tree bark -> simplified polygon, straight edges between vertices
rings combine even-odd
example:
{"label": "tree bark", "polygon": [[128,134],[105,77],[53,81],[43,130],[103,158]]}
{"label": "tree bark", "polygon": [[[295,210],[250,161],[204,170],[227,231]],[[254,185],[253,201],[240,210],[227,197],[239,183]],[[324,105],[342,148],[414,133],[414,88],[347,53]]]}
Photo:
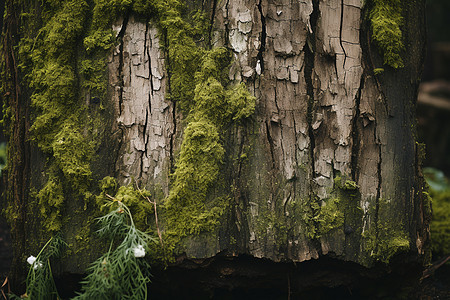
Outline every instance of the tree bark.
{"label": "tree bark", "polygon": [[[427,205],[420,168],[421,150],[415,139],[415,107],[424,54],[425,29],[423,0],[403,3],[403,40],[406,50],[401,52],[404,67],[397,69],[386,66],[380,75],[373,71],[383,66],[383,56],[372,40],[368,11],[373,3],[353,0],[309,0],[303,1],[238,0],[234,1],[193,1],[186,11],[203,10],[211,22],[209,41],[199,42],[216,47],[226,47],[233,55],[228,75],[231,82],[244,82],[251,94],[256,97],[256,111],[250,118],[226,125],[221,138],[225,153],[219,172],[220,182],[209,189],[205,206],[209,208],[217,197],[225,197],[229,201],[215,229],[182,237],[174,255],[178,261],[205,260],[221,255],[232,257],[246,255],[278,262],[300,262],[327,257],[367,267],[399,261],[418,265],[426,260],[429,235]],[[188,120],[177,101],[166,97],[173,84],[172,69],[179,62],[162,47],[165,34],[154,18],[137,14],[127,10],[112,24],[118,42],[109,53],[107,61],[108,84],[106,96],[102,99],[105,111],[92,104],[94,97],[86,87],[81,87],[79,105],[103,115],[104,123],[96,125],[101,133],[101,144],[91,165],[93,179],[100,179],[107,175],[116,177],[120,185],[135,184],[152,192],[152,200],[157,202],[162,217],[159,225],[163,232],[172,230],[164,215],[164,205],[171,189],[171,174],[175,169]],[[9,133],[10,156],[5,198],[20,216],[11,222],[15,251],[12,273],[15,280],[21,278],[22,259],[38,248],[26,244],[28,240],[42,241],[47,234],[32,235],[34,228],[43,222],[33,211],[37,210],[29,191],[42,188],[45,182],[47,153],[29,141],[29,127],[35,116],[29,113],[32,89],[25,84],[14,60],[14,47],[26,33],[13,33],[19,28],[19,11],[32,8],[14,7],[14,1],[8,1],[3,27],[4,70],[10,74],[2,98],[16,114]],[[87,205],[77,197],[67,197],[61,212],[63,220],[62,231],[78,258],[63,258],[58,273],[83,273],[86,266],[97,256],[99,251],[82,249],[73,228],[85,224],[88,213],[80,209]],[[83,54],[74,54],[74,59],[82,60]],[[81,45],[74,53],[82,52]]]}

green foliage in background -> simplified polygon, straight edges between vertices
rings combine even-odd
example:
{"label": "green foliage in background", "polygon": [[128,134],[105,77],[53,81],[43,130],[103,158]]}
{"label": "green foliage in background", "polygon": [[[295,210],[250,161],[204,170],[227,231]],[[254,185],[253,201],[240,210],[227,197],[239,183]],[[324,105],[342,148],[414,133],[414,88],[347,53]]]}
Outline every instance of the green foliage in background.
{"label": "green foliage in background", "polygon": [[432,248],[434,255],[441,256],[450,254],[450,182],[445,176],[443,172],[432,168],[424,168],[423,172],[429,187],[430,196],[432,197],[432,206],[433,216],[431,224],[431,230]]}

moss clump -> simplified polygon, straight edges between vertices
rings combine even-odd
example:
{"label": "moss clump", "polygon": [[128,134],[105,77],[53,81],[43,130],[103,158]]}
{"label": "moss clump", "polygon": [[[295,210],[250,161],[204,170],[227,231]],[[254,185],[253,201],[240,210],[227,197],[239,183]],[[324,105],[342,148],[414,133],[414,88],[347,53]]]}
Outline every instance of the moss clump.
{"label": "moss clump", "polygon": [[100,181],[100,187],[102,191],[96,198],[97,204],[101,207],[105,205],[105,200],[109,201],[113,198],[118,201],[126,205],[130,210],[137,228],[144,231],[151,227],[147,219],[154,214],[153,205],[147,200],[150,199],[150,192],[145,189],[138,189],[134,187],[134,183],[130,183],[129,185],[119,187],[115,178],[107,176]]}
{"label": "moss clump", "polygon": [[61,212],[64,200],[62,184],[59,182],[58,178],[52,177],[46,184],[38,193],[40,212],[42,216],[46,216],[51,222],[44,222],[45,229],[48,231],[55,232],[61,230]]}
{"label": "moss clump", "polygon": [[[404,229],[404,225],[400,222],[400,223],[388,218],[384,218],[383,221],[378,220],[377,224],[368,230],[364,231],[362,235],[365,241],[365,248],[369,256],[375,260],[388,264],[392,257],[398,253],[408,251],[410,248],[410,240],[408,232]],[[388,213],[391,208],[388,200],[381,198],[378,202],[378,216],[383,216],[387,217],[392,216]]]}
{"label": "moss clump", "polygon": [[[401,229],[396,229],[392,226],[383,225],[379,225],[377,229],[377,233],[373,231],[367,231],[363,233],[363,236],[366,240],[366,249],[368,249],[372,258],[376,260],[388,264],[392,257],[400,252],[408,251],[410,248],[410,243],[409,238],[406,232]],[[398,226],[400,228],[403,226]]]}
{"label": "moss clump", "polygon": [[[78,0],[44,1],[37,11],[32,4],[22,6],[24,34],[19,44],[20,66],[30,88],[33,113],[31,131],[33,140],[46,156],[45,180],[40,191],[36,192],[36,203],[40,211],[45,230],[50,231],[60,230],[63,224],[61,218],[66,199],[84,201],[84,210],[88,207],[93,192],[97,190],[92,179],[91,163],[100,144],[102,131],[100,124],[107,122],[102,110],[93,109],[86,99],[99,98],[101,103],[106,94],[107,81],[106,54],[116,42],[116,34],[111,28],[111,24],[120,16],[127,17],[131,12],[155,20],[160,28],[162,47],[166,54],[166,66],[170,79],[169,99],[174,100],[185,116],[186,128],[180,154],[175,165],[176,169],[173,175],[173,188],[165,202],[167,214],[167,231],[180,238],[188,233],[208,231],[217,223],[227,204],[227,196],[216,197],[213,201],[206,203],[208,191],[218,176],[224,154],[222,138],[226,125],[250,116],[255,108],[255,101],[243,84],[231,84],[227,76],[232,54],[225,48],[210,49],[206,42],[198,44],[197,40],[208,40],[210,22],[201,11],[190,16],[183,1],[99,0],[90,1]],[[142,194],[130,186],[117,189],[111,179],[104,179],[103,183],[129,206],[144,227],[145,215],[151,214],[150,204],[141,205]],[[178,220],[186,221],[180,225]]]}
{"label": "moss clump", "polygon": [[97,145],[96,136],[93,132],[92,116],[88,114],[78,91],[79,85],[76,60],[77,43],[82,35],[86,23],[89,6],[86,1],[69,0],[58,3],[51,1],[42,4],[40,13],[31,8],[23,7],[24,10],[29,9],[32,16],[28,22],[24,21],[24,35],[19,44],[19,53],[20,67],[25,74],[32,92],[31,97],[31,102],[34,114],[31,129],[32,138],[37,145],[48,157],[46,174],[48,181],[37,195],[39,206],[45,229],[49,231],[58,231],[61,226],[60,218],[64,200],[68,195],[70,190],[74,197],[90,197],[89,187],[91,178],[90,163]]}
{"label": "moss clump", "polygon": [[[61,213],[65,199],[92,199],[92,191],[96,189],[92,184],[91,162],[100,143],[102,131],[102,126],[106,121],[106,115],[97,110],[91,109],[85,99],[96,97],[101,101],[106,94],[107,79],[106,74],[106,52],[114,45],[115,37],[110,25],[118,15],[128,11],[132,1],[112,1],[98,0],[93,3],[81,0],[66,0],[64,1],[48,1],[41,3],[39,12],[30,5],[23,5],[23,28],[24,35],[19,44],[19,57],[21,70],[25,74],[32,92],[31,97],[33,112],[31,135],[36,144],[47,155],[46,176],[48,181],[37,195],[38,202],[45,229],[52,231],[59,230],[61,226]],[[92,16],[89,9],[89,4],[93,4]],[[84,48],[79,45],[82,40]]]}
{"label": "moss clump", "polygon": [[316,200],[301,204],[302,209],[301,216],[307,228],[307,236],[312,239],[316,239],[321,237],[336,229],[345,227],[343,225],[348,225],[354,228],[358,228],[358,223],[361,218],[362,212],[358,205],[359,188],[355,181],[347,180],[340,176],[336,176],[334,180],[334,187],[330,194],[330,197],[319,202],[317,198]]}
{"label": "moss clump", "polygon": [[357,191],[359,188],[355,181],[343,179],[341,176],[336,176],[334,180],[334,182],[335,188],[347,191]]}
{"label": "moss clump", "polygon": [[340,200],[336,198],[328,199],[321,205],[319,213],[313,219],[317,224],[318,229],[317,232],[319,237],[331,231],[344,225],[344,213],[342,207],[340,207]]}
{"label": "moss clump", "polygon": [[372,32],[372,38],[383,54],[384,59],[384,63],[394,68],[400,68],[404,66],[400,53],[404,50],[404,45],[402,39],[402,34],[401,27],[403,23],[402,10],[402,2],[399,0],[373,0],[371,3],[371,7],[369,12],[369,16]]}
{"label": "moss clump", "polygon": [[183,19],[184,7],[176,0],[166,2],[158,2],[159,23],[165,36],[164,48],[167,54],[167,68],[170,74],[171,88],[169,98],[177,103],[184,114],[187,122],[179,155],[176,161],[172,187],[164,205],[167,223],[166,234],[169,240],[168,247],[173,249],[181,238],[188,235],[214,231],[228,203],[227,196],[218,196],[208,197],[213,184],[217,185],[219,180],[218,176],[225,152],[222,138],[225,125],[233,121],[241,120],[251,115],[255,108],[255,98],[251,96],[243,84],[234,85],[229,82],[228,71],[231,60],[231,53],[225,48],[206,49],[195,42],[194,37],[202,36],[207,40],[208,27],[202,14],[195,13],[192,24]]}

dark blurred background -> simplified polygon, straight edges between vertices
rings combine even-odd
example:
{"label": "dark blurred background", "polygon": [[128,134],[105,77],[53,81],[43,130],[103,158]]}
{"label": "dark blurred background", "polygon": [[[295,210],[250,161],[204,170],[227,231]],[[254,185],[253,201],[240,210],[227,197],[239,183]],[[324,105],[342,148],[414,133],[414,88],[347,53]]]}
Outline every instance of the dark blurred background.
{"label": "dark blurred background", "polygon": [[450,0],[427,0],[427,17],[428,33],[427,54],[423,76],[419,94],[417,111],[418,123],[419,139],[426,144],[427,154],[424,166],[436,168],[443,171],[448,176],[450,176]]}
{"label": "dark blurred background", "polygon": [[428,30],[427,53],[422,81],[419,89],[417,110],[418,130],[418,141],[426,144],[426,157],[423,171],[429,187],[429,192],[432,198],[433,219],[431,225],[431,234],[433,255],[432,264],[421,285],[420,299],[450,299],[450,184],[449,180],[450,174],[450,0],[427,0],[427,22]]}

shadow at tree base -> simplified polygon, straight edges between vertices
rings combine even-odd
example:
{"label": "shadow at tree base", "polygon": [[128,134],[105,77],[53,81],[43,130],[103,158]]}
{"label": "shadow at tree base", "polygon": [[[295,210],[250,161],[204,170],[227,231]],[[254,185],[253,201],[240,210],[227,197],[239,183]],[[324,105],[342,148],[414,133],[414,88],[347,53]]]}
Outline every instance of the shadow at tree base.
{"label": "shadow at tree base", "polygon": [[6,221],[3,217],[0,217],[0,275],[1,285],[8,274],[12,259],[13,255],[10,233],[9,227]]}
{"label": "shadow at tree base", "polygon": [[[400,256],[388,266],[379,264],[369,269],[354,263],[327,257],[295,264],[284,262],[276,263],[266,259],[259,259],[244,255],[235,257],[223,256],[217,256],[213,258],[193,260],[187,259],[166,268],[152,268],[152,282],[149,286],[149,299],[247,299],[353,299],[450,299],[450,292],[448,281],[450,268],[446,266],[441,268],[434,274],[420,283],[420,278],[422,274],[422,267],[416,263],[404,263],[408,257]],[[62,299],[68,299],[76,295],[73,291],[80,290],[81,275],[65,274],[55,279]]]}

